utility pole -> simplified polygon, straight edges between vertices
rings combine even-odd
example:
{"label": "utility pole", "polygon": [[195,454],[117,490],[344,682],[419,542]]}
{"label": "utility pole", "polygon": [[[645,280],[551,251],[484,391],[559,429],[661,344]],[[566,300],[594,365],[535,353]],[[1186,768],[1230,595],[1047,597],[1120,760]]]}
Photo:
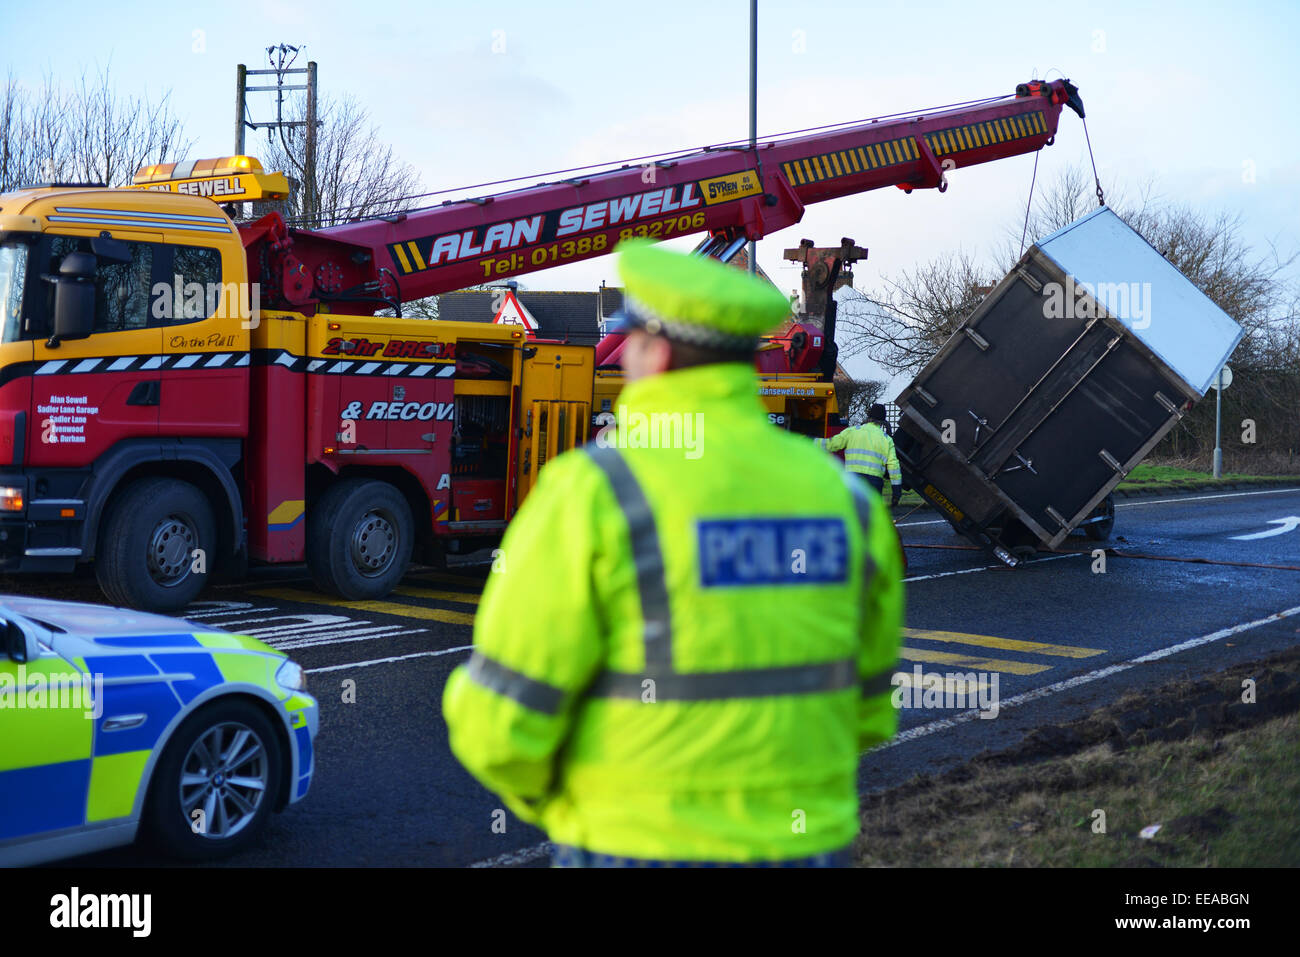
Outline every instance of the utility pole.
{"label": "utility pole", "polygon": [[[316,155],[318,126],[317,63],[311,60],[304,69],[290,66],[302,48],[283,43],[266,49],[270,68],[249,70],[244,64],[237,65],[236,88],[236,121],[235,152],[242,155],[245,150],[245,129],[281,130],[281,139],[287,153],[292,154],[282,130],[289,129],[291,138],[296,127],[305,127],[304,158],[299,171],[303,193],[302,211],[308,219],[317,213],[318,197],[316,193]],[[276,120],[257,123],[249,118],[247,93],[276,93]],[[306,119],[301,121],[287,120],[284,115],[285,93],[306,92]],[[248,76],[275,76],[275,85],[247,86]],[[300,84],[286,83],[286,76],[305,75],[305,82]]]}
{"label": "utility pole", "polygon": [[245,139],[244,135],[245,129],[244,121],[247,75],[247,67],[240,63],[237,67],[236,90],[235,130],[235,146],[234,151],[235,155],[243,155]]}
{"label": "utility pole", "polygon": [[[750,37],[749,106],[749,144],[756,160],[757,98],[757,0],[750,0]],[[756,241],[750,240],[748,252],[748,270],[751,275],[756,274]]]}
{"label": "utility pole", "polygon": [[319,199],[317,195],[316,156],[317,132],[317,65],[315,61],[309,61],[307,67],[307,86],[305,154],[304,159],[305,200],[304,209],[314,213],[318,211]]}

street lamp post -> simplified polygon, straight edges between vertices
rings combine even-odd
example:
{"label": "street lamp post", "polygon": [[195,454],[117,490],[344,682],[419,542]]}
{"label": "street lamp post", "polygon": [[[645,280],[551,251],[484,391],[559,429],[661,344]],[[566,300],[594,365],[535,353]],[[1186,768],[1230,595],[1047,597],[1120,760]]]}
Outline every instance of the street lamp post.
{"label": "street lamp post", "polygon": [[1213,454],[1213,478],[1221,478],[1222,470],[1221,423],[1221,407],[1223,391],[1232,384],[1233,376],[1231,368],[1225,364],[1220,368],[1212,385],[1216,393],[1215,434],[1215,446]]}
{"label": "street lamp post", "polygon": [[1221,368],[1217,374],[1216,385],[1215,445],[1213,456],[1213,477],[1217,479],[1221,478],[1222,470],[1221,425],[1221,398],[1224,385],[1223,380],[1223,369]]}
{"label": "street lamp post", "polygon": [[[749,140],[751,151],[756,151],[757,114],[756,109],[757,87],[757,0],[750,0],[750,62],[749,85]],[[756,271],[756,241],[750,240],[748,252],[748,270],[752,276]]]}

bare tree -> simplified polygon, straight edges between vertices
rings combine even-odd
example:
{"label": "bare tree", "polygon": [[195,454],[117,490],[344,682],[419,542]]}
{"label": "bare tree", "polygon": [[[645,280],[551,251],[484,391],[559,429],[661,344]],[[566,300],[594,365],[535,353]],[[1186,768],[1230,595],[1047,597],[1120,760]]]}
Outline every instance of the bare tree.
{"label": "bare tree", "polygon": [[885,382],[871,380],[837,379],[835,383],[836,398],[840,416],[852,425],[860,425],[866,421],[867,413],[871,405],[879,401],[885,387]]}
{"label": "bare tree", "polygon": [[75,84],[65,87],[48,74],[34,90],[21,84],[12,73],[7,77],[0,103],[0,190],[45,181],[101,182],[111,186],[127,185],[140,167],[153,163],[173,162],[184,157],[193,143],[185,138],[183,122],[171,111],[168,92],[155,101],[143,96],[121,94],[115,90],[108,66],[95,75],[83,73]]}
{"label": "bare tree", "polygon": [[[425,298],[402,303],[402,317],[407,318],[413,318],[435,320],[439,319],[438,296],[430,296]],[[391,315],[393,310],[383,310],[379,315]]]}
{"label": "bare tree", "polygon": [[[299,183],[281,212],[296,225],[316,228],[410,209],[414,203],[411,195],[420,192],[420,177],[413,167],[397,158],[391,146],[383,142],[367,111],[355,99],[322,97],[318,109],[318,128],[313,190],[300,188],[307,178],[305,136],[301,128],[273,131],[262,159],[266,168],[283,170]],[[305,100],[300,97],[293,102],[291,111],[298,120],[306,116]],[[306,208],[307,195],[317,197],[313,208]]]}
{"label": "bare tree", "polygon": [[918,372],[977,305],[998,277],[963,250],[944,255],[896,278],[884,278],[882,288],[867,293],[852,289],[841,300],[837,328],[842,360],[865,352],[892,373]]}

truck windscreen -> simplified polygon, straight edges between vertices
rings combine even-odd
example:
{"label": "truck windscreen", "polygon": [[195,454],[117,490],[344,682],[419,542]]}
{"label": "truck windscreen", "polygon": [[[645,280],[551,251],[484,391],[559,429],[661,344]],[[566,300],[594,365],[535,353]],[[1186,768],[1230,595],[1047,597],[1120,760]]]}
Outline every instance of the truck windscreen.
{"label": "truck windscreen", "polygon": [[1,342],[14,342],[21,337],[21,313],[29,250],[26,244],[14,243],[0,244],[0,309],[3,309],[3,325]]}

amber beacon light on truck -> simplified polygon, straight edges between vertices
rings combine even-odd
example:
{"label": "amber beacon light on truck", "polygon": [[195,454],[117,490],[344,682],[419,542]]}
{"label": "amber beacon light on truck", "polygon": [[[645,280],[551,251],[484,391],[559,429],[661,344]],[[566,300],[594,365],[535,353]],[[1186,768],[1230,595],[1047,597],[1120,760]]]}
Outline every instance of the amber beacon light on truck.
{"label": "amber beacon light on truck", "polygon": [[237,202],[261,200],[281,200],[287,198],[289,191],[287,177],[281,172],[266,172],[257,158],[243,155],[218,158],[155,164],[144,167],[137,172],[129,188],[168,192],[207,198],[217,202]]}

